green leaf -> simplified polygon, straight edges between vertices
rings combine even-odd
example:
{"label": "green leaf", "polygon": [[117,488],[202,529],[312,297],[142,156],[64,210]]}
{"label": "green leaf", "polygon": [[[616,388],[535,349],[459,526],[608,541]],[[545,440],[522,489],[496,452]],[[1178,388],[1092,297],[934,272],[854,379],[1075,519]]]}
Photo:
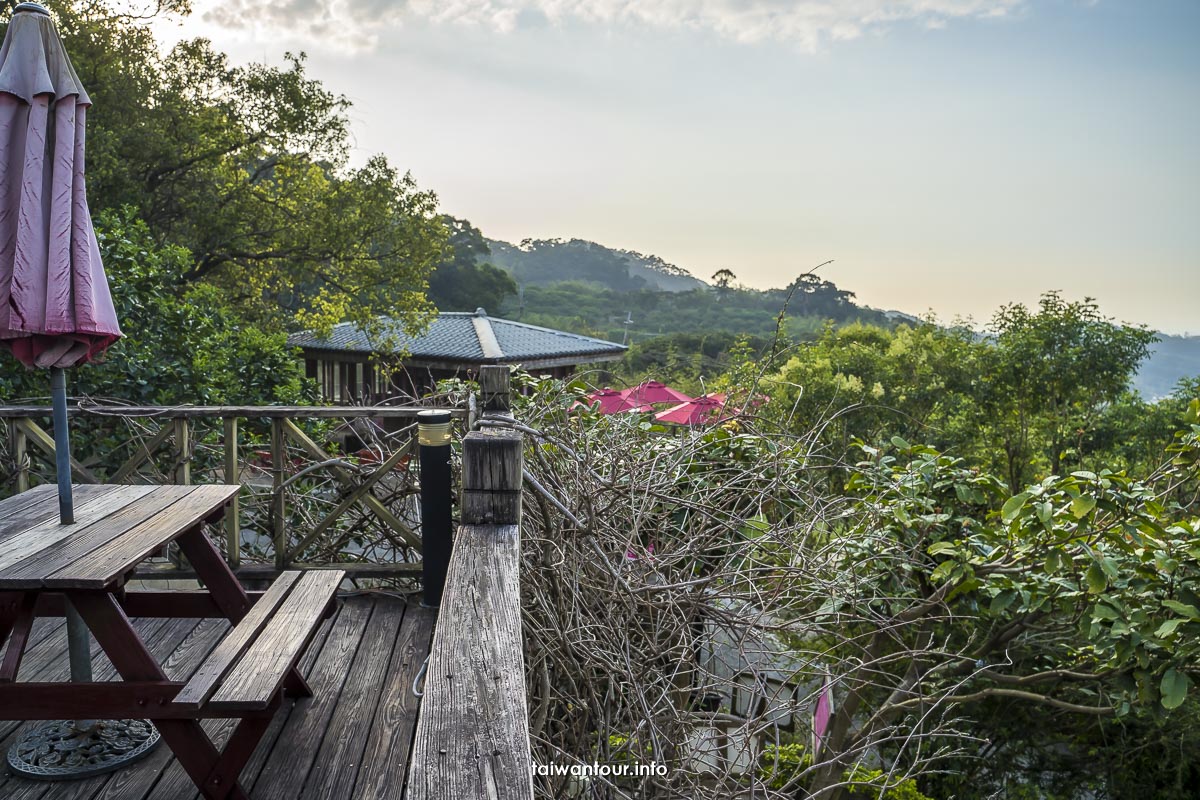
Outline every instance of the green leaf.
{"label": "green leaf", "polygon": [[1188,620],[1177,618],[1163,623],[1158,629],[1154,635],[1161,638],[1173,635],[1179,626],[1188,622]]}
{"label": "green leaf", "polygon": [[928,554],[935,556],[945,553],[955,552],[957,548],[955,543],[947,541],[942,541],[931,544],[927,550]]}
{"label": "green leaf", "polygon": [[1101,566],[1097,562],[1093,562],[1088,568],[1085,578],[1090,592],[1098,594],[1104,591],[1107,587],[1107,579]]}
{"label": "green leaf", "polygon": [[1081,495],[1073,500],[1071,504],[1071,510],[1073,515],[1078,519],[1080,519],[1087,515],[1096,505],[1096,499],[1091,497]]}
{"label": "green leaf", "polygon": [[1017,517],[1023,507],[1030,496],[1028,492],[1021,492],[1011,498],[1002,505],[1001,513],[1003,522],[1007,524]]}
{"label": "green leaf", "polygon": [[939,584],[946,580],[958,565],[954,560],[947,560],[938,565],[930,576],[930,581],[935,584]]}
{"label": "green leaf", "polygon": [[1017,596],[1016,590],[1005,590],[993,598],[989,609],[991,613],[998,614],[1002,612],[1010,606]]}
{"label": "green leaf", "polygon": [[1117,563],[1113,558],[1106,556],[1099,557],[1099,562],[1105,574],[1110,580],[1114,580],[1119,577],[1119,569]]}
{"label": "green leaf", "polygon": [[911,448],[910,443],[898,436],[893,436],[891,439],[891,443],[897,448],[901,450],[907,450]]}
{"label": "green leaf", "polygon": [[1179,671],[1172,667],[1165,672],[1160,685],[1162,705],[1169,710],[1179,707],[1185,699],[1191,680],[1187,674]]}
{"label": "green leaf", "polygon": [[1163,605],[1168,608],[1193,620],[1200,620],[1200,611],[1194,606],[1183,603],[1173,600],[1164,600]]}

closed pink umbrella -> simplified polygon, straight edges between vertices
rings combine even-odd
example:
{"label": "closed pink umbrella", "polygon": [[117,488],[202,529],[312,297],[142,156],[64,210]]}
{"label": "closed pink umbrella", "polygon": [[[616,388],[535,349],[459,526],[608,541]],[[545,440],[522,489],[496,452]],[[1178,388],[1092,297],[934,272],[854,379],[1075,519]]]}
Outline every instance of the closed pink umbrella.
{"label": "closed pink umbrella", "polygon": [[0,340],[26,367],[70,367],[91,360],[121,336],[86,199],[84,172],[85,120],[90,101],[70,63],[46,9],[26,2],[16,8],[0,51]]}
{"label": "closed pink umbrella", "polygon": [[[85,122],[90,100],[73,68],[47,10],[35,3],[22,3],[15,8],[0,50],[0,343],[27,367],[50,367],[60,520],[63,525],[74,524],[64,369],[91,361],[121,336],[87,202],[84,176]],[[147,721],[59,721],[28,730],[9,752],[9,766],[17,773],[37,777],[74,777],[106,771],[149,752],[158,739],[158,733]],[[92,681],[89,634],[82,620],[68,602],[66,612],[72,681]],[[41,764],[43,753],[88,753],[88,760]]]}
{"label": "closed pink umbrella", "polygon": [[680,403],[690,400],[690,396],[671,388],[660,382],[650,380],[624,391],[620,394],[634,406],[639,406],[647,404]]}
{"label": "closed pink umbrella", "polygon": [[721,394],[713,394],[691,399],[655,415],[656,420],[669,423],[689,426],[715,423],[721,419],[725,403],[725,396]]}

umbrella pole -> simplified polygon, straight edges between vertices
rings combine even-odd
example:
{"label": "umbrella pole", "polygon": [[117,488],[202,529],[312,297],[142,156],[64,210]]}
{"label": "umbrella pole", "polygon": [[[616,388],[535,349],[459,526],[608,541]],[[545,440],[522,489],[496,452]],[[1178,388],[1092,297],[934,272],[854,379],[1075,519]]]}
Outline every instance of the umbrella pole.
{"label": "umbrella pole", "polygon": [[61,524],[74,524],[72,486],[72,475],[67,408],[65,370],[55,366],[51,371],[51,389],[59,506]]}
{"label": "umbrella pole", "polygon": [[[67,408],[65,369],[54,366],[51,370],[51,384],[58,493],[61,524],[74,524],[71,462]],[[72,604],[68,602],[66,606],[66,623],[68,639],[71,680],[77,682],[92,682],[89,633],[86,625]],[[89,722],[79,721],[80,727],[90,726]]]}

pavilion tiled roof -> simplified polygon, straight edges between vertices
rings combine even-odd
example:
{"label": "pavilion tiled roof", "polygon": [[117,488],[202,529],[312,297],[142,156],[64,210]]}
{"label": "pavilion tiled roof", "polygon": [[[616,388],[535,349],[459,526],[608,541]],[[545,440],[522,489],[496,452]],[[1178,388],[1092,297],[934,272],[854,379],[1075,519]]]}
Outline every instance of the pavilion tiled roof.
{"label": "pavilion tiled roof", "polygon": [[[598,361],[619,358],[626,350],[625,346],[605,340],[488,316],[482,308],[474,312],[442,312],[433,320],[424,334],[414,338],[404,333],[400,324],[387,318],[382,319],[384,336],[393,353],[407,352],[409,361],[441,361],[491,363],[522,363],[579,356],[581,361]],[[368,354],[379,351],[381,344],[355,323],[344,323],[334,327],[329,337],[318,337],[308,331],[289,335],[288,344],[306,349]]]}

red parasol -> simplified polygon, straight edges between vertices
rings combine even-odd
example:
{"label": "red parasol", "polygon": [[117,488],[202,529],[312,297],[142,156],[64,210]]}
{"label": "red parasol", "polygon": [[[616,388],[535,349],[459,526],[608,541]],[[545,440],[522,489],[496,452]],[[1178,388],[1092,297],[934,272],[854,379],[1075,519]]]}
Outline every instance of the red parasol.
{"label": "red parasol", "polygon": [[570,410],[599,406],[598,411],[602,414],[613,414],[630,411],[647,410],[627,400],[623,392],[606,387],[606,388],[595,391],[588,395],[588,403],[575,403]]}
{"label": "red parasol", "polygon": [[722,419],[726,397],[722,394],[710,394],[686,401],[655,415],[655,419],[662,422],[684,425],[696,425],[716,423]]}
{"label": "red parasol", "polygon": [[681,403],[691,400],[690,396],[671,388],[660,382],[651,380],[644,382],[620,393],[632,405],[637,406],[648,404]]}

